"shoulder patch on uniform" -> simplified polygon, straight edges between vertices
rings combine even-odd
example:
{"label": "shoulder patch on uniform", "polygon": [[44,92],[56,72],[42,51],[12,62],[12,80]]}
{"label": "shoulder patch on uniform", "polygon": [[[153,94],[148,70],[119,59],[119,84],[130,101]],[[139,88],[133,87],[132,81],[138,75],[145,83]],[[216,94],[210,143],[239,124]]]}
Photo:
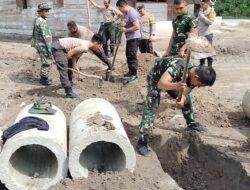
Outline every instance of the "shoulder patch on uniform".
{"label": "shoulder patch on uniform", "polygon": [[216,13],[213,8],[212,10],[211,8],[211,10],[208,16],[209,20],[214,21],[216,18]]}
{"label": "shoulder patch on uniform", "polygon": [[155,24],[155,20],[154,16],[151,15],[149,18],[150,25],[151,24]]}

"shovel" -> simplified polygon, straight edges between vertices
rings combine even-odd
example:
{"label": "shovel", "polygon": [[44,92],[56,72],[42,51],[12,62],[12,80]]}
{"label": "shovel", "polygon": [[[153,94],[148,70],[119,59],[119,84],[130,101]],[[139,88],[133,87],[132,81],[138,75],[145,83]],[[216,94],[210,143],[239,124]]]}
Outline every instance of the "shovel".
{"label": "shovel", "polygon": [[112,74],[112,72],[115,62],[118,50],[121,43],[122,33],[123,35],[122,31],[120,34],[118,43],[115,50],[114,57],[113,57],[111,70],[107,70],[106,75],[105,81],[106,79],[106,81],[110,81]]}

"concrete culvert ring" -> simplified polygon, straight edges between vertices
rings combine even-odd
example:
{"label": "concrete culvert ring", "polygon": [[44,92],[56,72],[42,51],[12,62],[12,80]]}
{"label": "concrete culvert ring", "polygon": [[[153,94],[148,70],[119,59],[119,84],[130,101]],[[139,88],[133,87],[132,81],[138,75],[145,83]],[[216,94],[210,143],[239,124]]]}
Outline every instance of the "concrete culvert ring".
{"label": "concrete culvert ring", "polygon": [[42,186],[50,181],[51,179],[52,178],[56,176],[58,168],[58,163],[57,159],[55,155],[52,151],[45,147],[44,146],[32,144],[33,145],[29,145],[23,146],[18,149],[14,152],[10,158],[9,165],[10,173],[12,178],[22,185],[25,186],[27,181],[33,181],[30,183],[38,184]]}
{"label": "concrete culvert ring", "polygon": [[89,145],[84,149],[80,155],[79,161],[81,166],[88,169],[90,171],[98,170],[98,172],[115,171],[121,171],[125,169],[126,165],[126,158],[124,153],[120,147],[116,144],[108,142],[103,141],[99,141]]}
{"label": "concrete culvert ring", "polygon": [[117,112],[115,108],[106,100],[98,98],[91,98],[80,103],[74,110],[71,115],[70,127],[69,150],[69,169],[72,177],[75,178],[83,177],[87,178],[89,171],[96,170],[100,172],[112,171],[117,172],[122,171],[127,169],[131,172],[133,172],[136,165],[136,159],[134,149],[130,142]]}
{"label": "concrete culvert ring", "polygon": [[[47,122],[49,126],[49,130],[39,130],[35,128],[19,132],[6,141],[0,154],[0,181],[10,190],[34,190],[32,189],[41,190],[48,190],[53,185],[54,185],[67,176],[68,167],[67,150],[67,135],[66,120],[64,114],[60,109],[53,105],[53,109],[57,110],[54,115],[46,115],[38,114],[35,116]],[[28,105],[20,111],[15,122],[17,124],[21,119],[32,116],[28,111],[33,105]]]}

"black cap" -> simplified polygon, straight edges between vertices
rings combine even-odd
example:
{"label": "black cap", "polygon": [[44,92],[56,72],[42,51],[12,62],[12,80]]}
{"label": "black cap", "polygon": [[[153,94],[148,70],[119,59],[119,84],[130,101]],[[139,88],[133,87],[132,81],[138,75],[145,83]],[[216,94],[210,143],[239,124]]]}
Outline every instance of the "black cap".
{"label": "black cap", "polygon": [[201,3],[209,3],[211,1],[209,0],[200,0]]}
{"label": "black cap", "polygon": [[141,9],[145,9],[145,5],[143,4],[142,4],[138,6],[137,9],[139,12]]}

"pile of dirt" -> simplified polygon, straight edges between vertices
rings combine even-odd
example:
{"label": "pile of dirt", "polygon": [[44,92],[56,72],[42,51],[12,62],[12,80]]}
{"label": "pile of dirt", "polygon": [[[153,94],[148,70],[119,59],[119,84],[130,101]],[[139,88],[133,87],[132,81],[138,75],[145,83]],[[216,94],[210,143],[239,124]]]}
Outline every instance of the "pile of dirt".
{"label": "pile of dirt", "polygon": [[231,126],[230,121],[227,114],[228,110],[219,102],[221,102],[219,98],[209,89],[207,88],[203,88],[205,89],[199,89],[193,93],[195,101],[194,99],[195,114],[198,119],[199,122],[205,126],[210,127],[208,126],[221,127],[229,127]]}
{"label": "pile of dirt", "polygon": [[221,29],[221,33],[215,35],[214,44],[214,46],[218,55],[228,55],[232,56],[246,54],[244,53],[249,53],[250,49],[249,45],[250,41],[249,37],[247,37],[249,32],[249,28],[250,24],[248,23],[247,23],[233,27],[223,26]]}

